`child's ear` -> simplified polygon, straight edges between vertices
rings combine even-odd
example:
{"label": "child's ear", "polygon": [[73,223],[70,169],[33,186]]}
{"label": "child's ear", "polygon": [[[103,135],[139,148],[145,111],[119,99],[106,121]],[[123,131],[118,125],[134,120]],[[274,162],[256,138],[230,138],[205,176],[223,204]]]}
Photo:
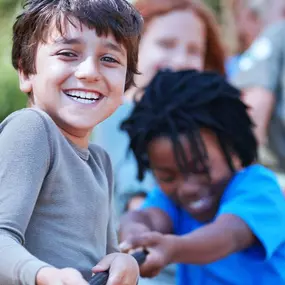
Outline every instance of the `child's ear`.
{"label": "child's ear", "polygon": [[25,74],[24,73],[22,69],[19,69],[18,72],[19,82],[20,90],[24,93],[31,93],[32,91],[32,85],[30,76]]}

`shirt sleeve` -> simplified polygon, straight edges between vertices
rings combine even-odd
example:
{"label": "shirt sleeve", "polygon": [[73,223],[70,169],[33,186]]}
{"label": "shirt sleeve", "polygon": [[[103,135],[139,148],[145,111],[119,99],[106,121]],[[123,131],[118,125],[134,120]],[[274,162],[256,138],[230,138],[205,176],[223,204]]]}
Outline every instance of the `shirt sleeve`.
{"label": "shirt sleeve", "polygon": [[0,233],[0,276],[1,284],[10,285],[18,284],[27,285],[35,284],[36,275],[39,269],[49,265],[33,256],[24,248],[25,240],[25,233],[31,217],[46,174],[49,168],[51,154],[46,125],[38,112],[27,110],[14,115],[4,121],[0,126]]}
{"label": "shirt sleeve", "polygon": [[103,151],[104,161],[104,167],[106,174],[108,182],[109,198],[110,215],[108,223],[107,234],[107,246],[106,253],[108,254],[112,253],[117,252],[119,251],[118,240],[118,235],[117,228],[115,211],[113,201],[114,203],[114,175],[111,162],[109,156],[106,152],[102,150]]}
{"label": "shirt sleeve", "polygon": [[275,93],[278,86],[278,82],[280,79],[283,51],[285,48],[284,42],[285,30],[285,21],[277,24],[270,26],[257,38],[249,49],[240,57],[237,75],[233,77],[232,82],[235,86],[241,89],[251,87],[261,87]]}
{"label": "shirt sleeve", "polygon": [[253,173],[254,168],[241,179],[231,184],[226,191],[222,200],[218,215],[227,214],[232,214],[237,216],[245,222],[262,245],[261,253],[266,259],[270,259],[279,247],[279,246],[285,242],[285,199],[283,194],[273,173],[265,168],[260,166],[258,173]]}
{"label": "shirt sleeve", "polygon": [[179,216],[178,212],[177,207],[172,200],[165,195],[159,188],[155,188],[155,189],[148,193],[147,197],[141,207],[141,209],[153,208],[157,208],[166,213],[170,218],[175,229],[175,225],[178,225],[178,220]]}

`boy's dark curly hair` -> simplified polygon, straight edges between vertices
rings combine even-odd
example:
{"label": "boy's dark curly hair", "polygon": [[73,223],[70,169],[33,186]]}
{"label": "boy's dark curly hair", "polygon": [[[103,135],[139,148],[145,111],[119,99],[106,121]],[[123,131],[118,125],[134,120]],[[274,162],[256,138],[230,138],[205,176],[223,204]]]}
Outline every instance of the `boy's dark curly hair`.
{"label": "boy's dark curly hair", "polygon": [[253,163],[257,158],[257,143],[252,131],[253,124],[247,113],[247,107],[240,99],[240,91],[229,84],[223,76],[213,72],[199,72],[191,70],[178,72],[160,71],[149,85],[143,91],[144,96],[136,105],[129,117],[122,123],[121,129],[127,132],[130,138],[130,147],[136,158],[138,165],[138,179],[143,179],[145,170],[150,167],[147,155],[147,146],[150,141],[158,137],[168,137],[172,140],[174,151],[178,165],[183,172],[187,172],[188,166],[184,151],[179,139],[179,135],[185,135],[189,140],[192,155],[195,166],[202,165],[204,170],[208,172],[208,158],[200,133],[201,128],[210,129],[216,136],[230,168],[233,172],[235,171],[231,158],[232,154],[236,154],[244,167]]}

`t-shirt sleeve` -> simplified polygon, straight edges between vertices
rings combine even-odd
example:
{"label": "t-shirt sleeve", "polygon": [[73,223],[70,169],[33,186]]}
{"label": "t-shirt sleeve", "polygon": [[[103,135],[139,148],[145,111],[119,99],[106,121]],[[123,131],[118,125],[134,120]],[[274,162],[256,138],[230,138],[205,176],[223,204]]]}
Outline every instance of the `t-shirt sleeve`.
{"label": "t-shirt sleeve", "polygon": [[11,116],[0,125],[0,208],[0,283],[6,285],[21,284],[26,285],[35,284],[35,278],[37,273],[40,268],[48,265],[30,254],[24,247],[25,241],[25,233],[34,209],[45,177],[49,169],[51,153],[47,130],[46,126],[42,117],[37,112],[30,110],[25,110]]}
{"label": "t-shirt sleeve", "polygon": [[232,80],[232,83],[237,87],[241,89],[251,87],[261,87],[275,93],[277,88],[280,77],[283,53],[285,48],[284,42],[285,30],[285,21],[271,26],[270,26],[257,38],[249,49],[240,57],[239,64],[239,70]]}
{"label": "t-shirt sleeve", "polygon": [[153,208],[157,208],[166,213],[170,218],[175,229],[175,225],[178,225],[178,212],[177,207],[174,202],[163,193],[159,188],[155,188],[155,189],[149,192],[142,206],[141,205],[141,209]]}
{"label": "t-shirt sleeve", "polygon": [[253,169],[242,178],[235,181],[227,189],[222,200],[218,215],[227,214],[232,214],[237,216],[243,220],[249,227],[253,233],[257,238],[263,247],[261,252],[267,259],[271,258],[281,244],[285,242],[285,199],[283,194],[273,173],[261,166],[255,174]]}

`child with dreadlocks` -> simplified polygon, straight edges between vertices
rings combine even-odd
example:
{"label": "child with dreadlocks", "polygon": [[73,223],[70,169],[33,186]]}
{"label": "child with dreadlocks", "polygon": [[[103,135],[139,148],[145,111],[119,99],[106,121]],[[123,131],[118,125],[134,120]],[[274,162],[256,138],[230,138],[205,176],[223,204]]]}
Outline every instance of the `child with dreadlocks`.
{"label": "child with dreadlocks", "polygon": [[203,73],[192,71],[171,72],[165,71],[159,73],[144,91],[144,95],[122,127],[130,137],[130,147],[134,153],[139,167],[139,178],[142,179],[146,169],[151,168],[160,187],[151,192],[140,210],[128,212],[122,219],[120,229],[121,249],[127,251],[145,246],[149,251],[146,263],[141,266],[141,276],[153,277],[169,263],[178,263],[177,284],[182,285],[261,284],[285,284],[285,200],[274,175],[271,171],[256,163],[257,144],[252,131],[252,124],[246,112],[246,106],[239,100],[240,92],[227,83],[223,77],[211,72]]}

